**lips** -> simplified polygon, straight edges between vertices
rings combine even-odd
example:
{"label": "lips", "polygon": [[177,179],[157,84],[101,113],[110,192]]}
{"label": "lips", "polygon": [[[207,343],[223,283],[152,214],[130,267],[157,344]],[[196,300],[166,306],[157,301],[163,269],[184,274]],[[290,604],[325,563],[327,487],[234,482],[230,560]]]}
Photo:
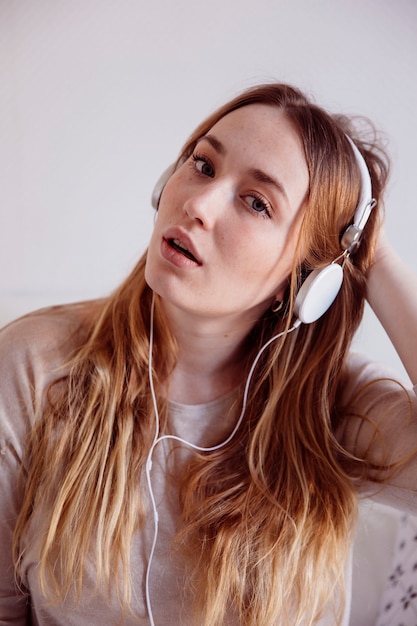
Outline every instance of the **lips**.
{"label": "lips", "polygon": [[168,240],[169,245],[178,251],[183,254],[188,258],[198,263],[198,261],[194,255],[191,252],[180,240],[172,238]]}
{"label": "lips", "polygon": [[179,255],[190,262],[190,261],[194,264],[201,266],[202,262],[194,245],[188,235],[179,229],[172,229],[163,235],[163,243],[170,248],[172,255]]}

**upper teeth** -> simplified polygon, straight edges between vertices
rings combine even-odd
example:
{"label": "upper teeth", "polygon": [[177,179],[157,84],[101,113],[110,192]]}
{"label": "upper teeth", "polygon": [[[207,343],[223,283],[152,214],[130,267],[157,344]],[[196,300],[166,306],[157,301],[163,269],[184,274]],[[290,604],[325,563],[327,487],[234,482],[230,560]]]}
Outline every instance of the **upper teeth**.
{"label": "upper teeth", "polygon": [[184,250],[185,251],[189,252],[188,248],[180,241],[177,239],[173,239],[173,243],[178,247]]}

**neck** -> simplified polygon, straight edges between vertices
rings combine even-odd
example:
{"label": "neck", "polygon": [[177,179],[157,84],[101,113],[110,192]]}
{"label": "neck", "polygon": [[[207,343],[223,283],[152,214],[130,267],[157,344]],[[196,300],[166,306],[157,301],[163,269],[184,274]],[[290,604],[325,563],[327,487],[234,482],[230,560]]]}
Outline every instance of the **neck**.
{"label": "neck", "polygon": [[222,396],[238,386],[242,381],[242,371],[244,371],[248,352],[248,341],[247,337],[253,323],[236,323],[236,320],[217,320],[201,318],[195,318],[173,309],[165,303],[163,307],[170,329],[176,340],[178,347],[178,356],[176,365],[167,382],[166,389],[167,397],[171,400],[185,404],[195,404],[208,402]]}

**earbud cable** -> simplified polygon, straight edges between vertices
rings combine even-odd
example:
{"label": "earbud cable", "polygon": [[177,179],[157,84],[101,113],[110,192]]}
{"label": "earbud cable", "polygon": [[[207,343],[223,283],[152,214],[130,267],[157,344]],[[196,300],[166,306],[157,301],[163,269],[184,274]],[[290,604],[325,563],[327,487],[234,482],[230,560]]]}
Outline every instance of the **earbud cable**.
{"label": "earbud cable", "polygon": [[145,587],[147,609],[151,626],[155,626],[152,610],[150,594],[150,573],[158,536],[158,527],[159,521],[157,507],[151,479],[152,458],[154,450],[159,443],[165,440],[173,440],[181,443],[197,451],[206,452],[211,452],[219,449],[227,445],[234,437],[241,425],[246,409],[250,383],[257,364],[261,356],[268,346],[282,336],[291,332],[301,325],[301,321],[297,319],[291,327],[287,330],[282,331],[269,339],[261,348],[258,352],[252,364],[247,378],[243,395],[242,406],[241,412],[234,428],[227,438],[219,444],[208,447],[202,447],[187,441],[175,435],[164,435],[160,436],[160,420],[153,380],[153,359],[154,321],[154,311],[155,297],[153,294],[151,307],[148,370],[150,387],[155,415],[155,433],[153,441],[149,451],[146,463],[146,479],[151,502],[154,522],[154,532],[152,544],[147,565]]}

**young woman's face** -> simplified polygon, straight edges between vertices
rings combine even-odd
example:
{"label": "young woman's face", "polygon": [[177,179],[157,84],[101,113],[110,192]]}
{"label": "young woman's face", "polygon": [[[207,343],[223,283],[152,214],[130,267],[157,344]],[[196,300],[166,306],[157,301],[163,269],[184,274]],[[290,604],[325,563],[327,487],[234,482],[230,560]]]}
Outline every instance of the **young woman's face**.
{"label": "young woman's face", "polygon": [[239,109],[227,115],[212,127],[208,134],[199,140],[191,156],[168,180],[161,197],[157,218],[148,253],[145,277],[149,285],[171,305],[200,316],[239,318],[255,321],[275,300],[282,297],[291,267],[302,212],[301,208],[308,189],[308,171],[301,142],[294,128],[283,112],[271,106],[254,104]]}

